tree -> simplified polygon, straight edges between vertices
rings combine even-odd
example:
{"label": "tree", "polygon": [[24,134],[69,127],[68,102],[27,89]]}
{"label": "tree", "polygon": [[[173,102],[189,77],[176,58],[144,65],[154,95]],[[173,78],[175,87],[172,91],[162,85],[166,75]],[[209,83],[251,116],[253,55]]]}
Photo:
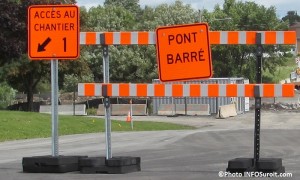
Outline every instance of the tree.
{"label": "tree", "polygon": [[[133,30],[137,27],[135,19],[133,13],[132,13],[121,6],[109,5],[103,6],[105,7],[100,6],[91,8],[88,13],[87,28],[91,31],[128,31]],[[88,62],[90,68],[94,75],[96,82],[103,81],[102,50],[100,47],[95,46],[91,47],[85,47],[86,51],[82,52],[82,58]],[[127,52],[132,52],[131,47],[122,46],[117,48],[113,47],[109,47],[110,55],[110,61],[111,67],[113,67],[120,68],[114,65],[115,61],[120,59],[120,56],[125,57],[129,53]],[[116,81],[120,79],[115,77],[114,70],[111,68],[111,80]],[[124,79],[128,78],[125,75],[123,78]]]}
{"label": "tree", "polygon": [[150,7],[145,7],[144,11],[143,12],[141,20],[139,24],[139,29],[142,30],[154,30],[159,26],[175,25],[193,23],[198,21],[198,13],[189,5],[185,5],[181,2],[183,1],[176,0],[175,3],[168,5],[170,4],[162,4],[153,9]]}
{"label": "tree", "polygon": [[140,13],[141,9],[139,4],[139,0],[105,0],[104,5],[105,6],[109,6],[122,7],[132,13],[136,15]]}
{"label": "tree", "polygon": [[[268,8],[257,4],[253,2],[246,2],[231,0],[226,0],[221,9],[220,6],[216,6],[213,12],[206,15],[206,19],[211,22],[210,25],[212,30],[241,30],[252,31],[281,30],[287,30],[288,26],[286,23],[277,18],[275,8],[272,6]],[[251,82],[255,81],[255,50],[256,50],[255,46],[236,45],[232,46],[227,45],[225,46],[218,45],[212,47],[212,55],[214,71],[214,77],[235,77],[237,76],[249,78]],[[285,52],[287,47],[272,45],[264,46],[264,52],[270,57],[264,58],[263,65],[263,70],[269,70],[274,73],[273,69],[278,65],[282,65],[286,58],[275,53],[277,51]],[[223,19],[226,17],[231,17],[230,21],[220,21],[217,19]]]}
{"label": "tree", "polygon": [[10,105],[13,99],[15,98],[16,94],[16,90],[15,90],[12,88],[6,83],[0,83],[0,109],[4,109],[9,105]]}
{"label": "tree", "polygon": [[[36,89],[37,85],[41,79],[50,73],[50,66],[48,62],[40,62],[30,61],[26,55],[27,51],[27,9],[30,5],[39,4],[55,4],[58,2],[55,0],[44,0],[40,1],[36,0],[20,0],[16,1],[6,0],[2,0],[0,6],[0,23],[2,24],[0,27],[0,38],[1,42],[0,51],[0,78],[2,81],[6,80],[9,84],[11,86],[19,91],[27,93],[28,111],[31,111],[33,108],[33,94]],[[76,3],[72,0],[71,3]]]}
{"label": "tree", "polygon": [[0,49],[0,68],[4,64],[11,61],[12,59],[20,57],[25,51],[26,46],[26,42],[25,38],[26,36],[26,32],[25,15],[26,9],[24,6],[20,6],[17,2],[15,2],[8,0],[4,0],[0,2],[0,40],[1,44]]}
{"label": "tree", "polygon": [[288,21],[288,22],[290,26],[298,22],[300,22],[300,17],[297,13],[297,11],[288,11],[286,16],[285,16],[281,19],[284,21]]}
{"label": "tree", "polygon": [[[176,24],[192,23],[197,20],[196,14],[190,5],[184,5],[181,1],[177,1],[173,4],[170,5],[166,4],[160,5],[155,8],[147,7],[141,11],[138,19],[136,19],[136,12],[126,7],[129,2],[138,2],[136,1],[122,1],[106,1],[104,7],[100,6],[92,8],[88,11],[88,18],[87,25],[90,31],[154,31],[158,26]],[[158,77],[157,71],[156,50],[154,45],[144,46],[130,45],[132,46],[113,46],[109,47],[110,63],[110,78],[111,82],[151,82],[151,80]],[[87,51],[83,52],[82,57],[86,59],[90,65],[89,65],[94,75],[96,82],[102,81],[103,72],[102,71],[102,50],[98,47],[87,47]],[[137,7],[140,5],[136,5],[133,7]]]}

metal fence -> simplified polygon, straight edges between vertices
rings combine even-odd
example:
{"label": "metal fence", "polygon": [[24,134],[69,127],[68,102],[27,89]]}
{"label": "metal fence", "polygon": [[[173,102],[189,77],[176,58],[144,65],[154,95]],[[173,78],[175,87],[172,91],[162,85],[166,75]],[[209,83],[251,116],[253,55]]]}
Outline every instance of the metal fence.
{"label": "metal fence", "polygon": [[[226,97],[215,97],[211,98],[205,97],[198,97],[194,98],[188,97],[181,98],[167,97],[158,97],[156,98],[152,98],[153,112],[153,114],[158,114],[158,110],[160,105],[163,104],[186,104],[184,105],[191,104],[209,104],[210,106],[210,113],[216,114],[218,111],[219,106],[225,105],[229,104],[233,102],[236,102],[237,112],[240,114],[245,112],[245,97],[232,97],[234,98]],[[209,78],[211,79],[200,80],[186,81],[174,82],[170,82],[164,83],[157,79],[152,80],[153,85],[154,84],[178,84],[182,83],[189,84],[244,84],[245,79],[243,78]]]}

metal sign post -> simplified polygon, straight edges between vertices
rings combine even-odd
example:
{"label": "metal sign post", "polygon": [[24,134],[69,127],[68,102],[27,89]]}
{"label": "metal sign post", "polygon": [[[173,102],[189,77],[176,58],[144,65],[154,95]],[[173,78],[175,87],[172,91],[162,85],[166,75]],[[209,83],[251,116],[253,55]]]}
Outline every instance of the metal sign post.
{"label": "metal sign post", "polygon": [[[259,90],[255,93],[255,121],[254,140],[254,162],[253,164],[255,168],[258,161],[259,161],[260,155],[260,134],[261,108],[261,99],[260,95],[259,88],[255,88]],[[257,60],[256,68],[257,68],[256,78],[256,82],[257,84],[261,84],[262,82],[262,62],[263,48],[261,42],[261,33],[256,33],[256,38],[257,50],[256,54]]]}
{"label": "metal sign post", "polygon": [[58,60],[56,59],[52,60],[51,61],[51,91],[51,105],[52,123],[52,155],[53,157],[57,157],[59,156],[58,139]]}
{"label": "metal sign post", "polygon": [[[106,134],[106,159],[108,159],[112,158],[111,143],[111,125],[110,114],[111,116],[110,107],[110,101],[109,97],[106,96],[104,100],[105,114],[105,128]],[[109,83],[109,60],[108,47],[107,45],[103,45],[103,79],[104,83]]]}
{"label": "metal sign post", "polygon": [[132,98],[130,101],[130,116],[131,128],[133,131],[133,111],[132,102]]}

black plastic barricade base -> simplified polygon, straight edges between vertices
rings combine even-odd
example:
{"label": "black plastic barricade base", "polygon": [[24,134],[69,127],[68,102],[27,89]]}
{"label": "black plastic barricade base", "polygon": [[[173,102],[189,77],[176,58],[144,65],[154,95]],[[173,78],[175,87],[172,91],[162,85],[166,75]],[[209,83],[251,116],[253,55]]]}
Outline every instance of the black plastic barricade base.
{"label": "black plastic barricade base", "polygon": [[228,163],[228,168],[226,170],[227,172],[234,173],[243,173],[250,169],[252,167],[253,163],[253,158],[235,158],[237,159],[230,160]]}
{"label": "black plastic barricade base", "polygon": [[283,173],[285,172],[285,168],[286,167],[282,166],[282,159],[280,158],[261,158],[257,161],[255,166],[253,165],[254,159],[252,158],[235,158],[237,159],[233,159],[228,162],[228,167],[226,170],[227,172],[234,173],[243,173],[245,176],[245,173],[249,172],[268,173]]}
{"label": "black plastic barricade base", "polygon": [[50,156],[36,156],[34,157],[23,157],[22,164],[23,168],[23,172],[30,173],[64,173],[76,171],[79,171],[79,160],[88,156],[60,156],[56,157]]}
{"label": "black plastic barricade base", "polygon": [[84,158],[80,159],[79,164],[80,172],[84,174],[94,174],[98,173],[113,174],[122,174],[134,172],[141,171],[141,165],[140,167],[141,162],[141,158],[139,157],[114,157],[110,159],[106,160],[106,158],[104,157],[87,157],[89,158]]}

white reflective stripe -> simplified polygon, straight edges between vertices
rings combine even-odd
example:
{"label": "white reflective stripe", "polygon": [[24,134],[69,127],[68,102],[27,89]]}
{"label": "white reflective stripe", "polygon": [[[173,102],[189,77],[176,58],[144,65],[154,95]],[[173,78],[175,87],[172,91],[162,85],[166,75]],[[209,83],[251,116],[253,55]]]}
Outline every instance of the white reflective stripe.
{"label": "white reflective stripe", "polygon": [[226,85],[224,84],[220,84],[219,87],[219,96],[222,97],[226,97],[227,90],[226,89]]}
{"label": "white reflective stripe", "polygon": [[86,43],[86,32],[80,32],[80,43],[81,45],[85,45]]}
{"label": "white reflective stripe", "polygon": [[264,92],[264,88],[263,84],[258,84],[260,91],[260,97],[263,97]]}
{"label": "white reflective stripe", "polygon": [[190,84],[183,84],[183,96],[186,97],[190,96]]}
{"label": "white reflective stripe", "polygon": [[129,84],[129,96],[137,96],[137,84]]}
{"label": "white reflective stripe", "polygon": [[228,32],[226,31],[219,31],[221,32],[220,35],[220,44],[228,44]]}
{"label": "white reflective stripe", "polygon": [[121,41],[120,32],[113,32],[113,44],[117,45],[120,44]]}
{"label": "white reflective stripe", "polygon": [[100,44],[101,40],[100,42],[100,34],[102,34],[102,32],[96,32],[96,44]]}
{"label": "white reflective stripe", "polygon": [[275,90],[274,95],[276,97],[282,97],[282,88],[283,88],[281,84],[275,84],[274,92]]}
{"label": "white reflective stripe", "polygon": [[112,96],[119,96],[119,84],[112,84]]}
{"label": "white reflective stripe", "polygon": [[79,83],[78,86],[78,96],[85,96],[85,91],[84,84],[83,83]]}
{"label": "white reflective stripe", "polygon": [[282,31],[277,31],[276,34],[276,44],[284,44],[284,32]]}
{"label": "white reflective stripe", "polygon": [[148,84],[147,87],[147,96],[152,97],[154,97],[154,84]]}
{"label": "white reflective stripe", "polygon": [[149,32],[148,35],[148,40],[149,38],[148,42],[149,40],[148,44],[156,44],[156,37],[155,32]]}
{"label": "white reflective stripe", "polygon": [[95,83],[95,96],[102,96],[102,84],[97,83],[96,85]]}
{"label": "white reflective stripe", "polygon": [[172,94],[172,84],[165,84],[165,96],[170,96],[171,98]]}
{"label": "white reflective stripe", "polygon": [[265,31],[257,31],[257,33],[261,33],[261,44],[266,44],[265,39],[266,39],[265,36]]}
{"label": "white reflective stripe", "polygon": [[138,44],[138,38],[139,40],[138,33],[138,32],[131,32],[131,44]]}
{"label": "white reflective stripe", "polygon": [[245,85],[243,84],[238,84],[237,87],[237,97],[244,97],[245,95]]}
{"label": "white reflective stripe", "polygon": [[238,31],[238,43],[241,44],[246,44],[246,38],[247,40],[246,36],[246,32],[244,31]]}
{"label": "white reflective stripe", "polygon": [[201,91],[200,89],[201,95],[201,97],[208,97],[208,85],[206,84],[202,84],[200,85]]}

